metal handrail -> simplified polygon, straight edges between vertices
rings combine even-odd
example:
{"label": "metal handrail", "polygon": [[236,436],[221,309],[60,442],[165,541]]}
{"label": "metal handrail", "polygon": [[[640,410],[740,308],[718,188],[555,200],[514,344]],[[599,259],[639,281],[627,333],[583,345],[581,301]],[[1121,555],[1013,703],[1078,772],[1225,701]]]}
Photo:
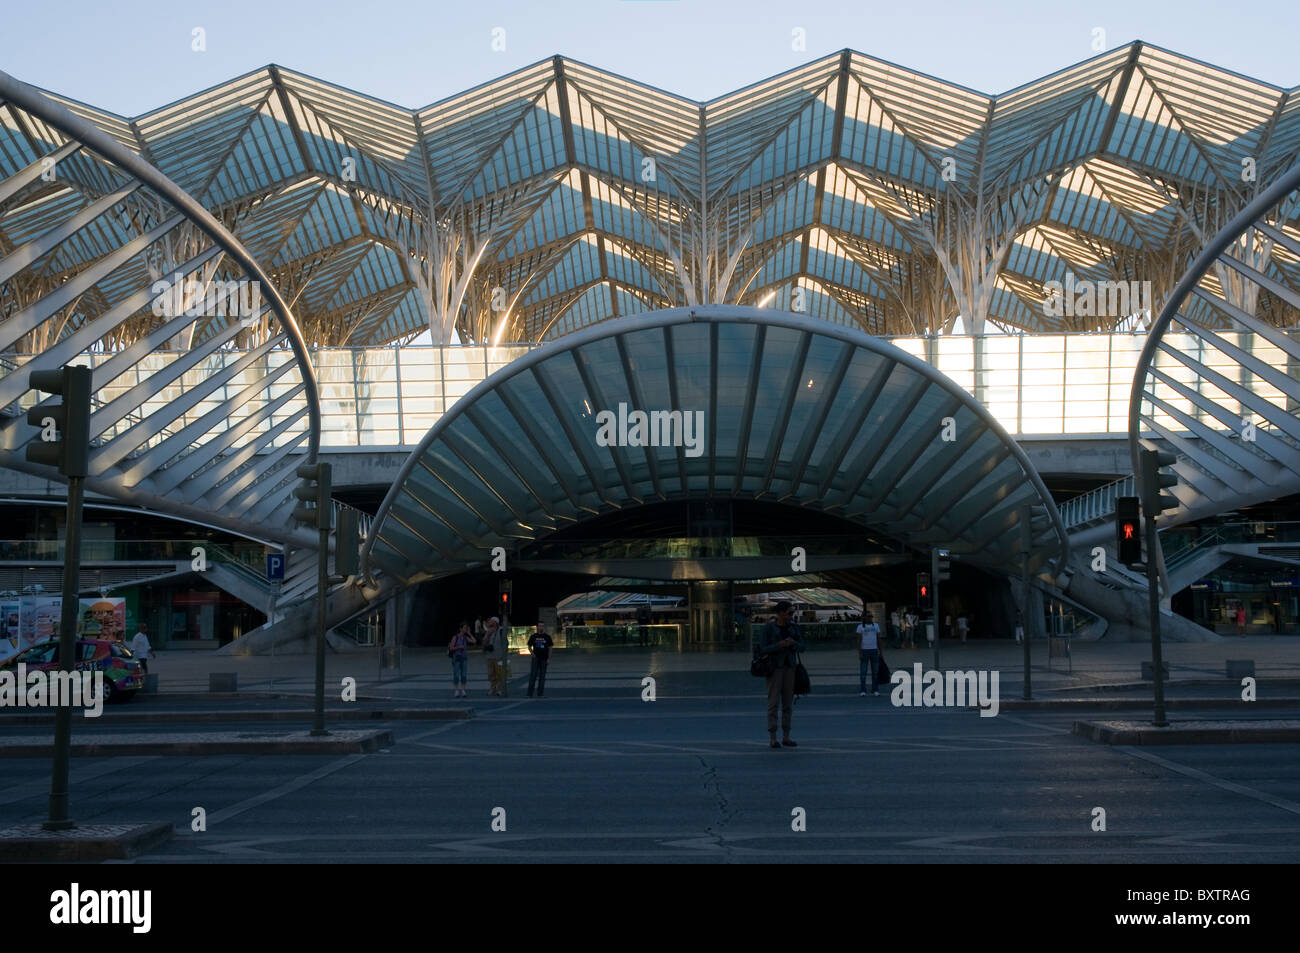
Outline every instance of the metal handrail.
{"label": "metal handrail", "polygon": [[1136,494],[1134,476],[1131,474],[1070,499],[1059,505],[1058,510],[1067,529],[1087,524],[1095,520],[1111,518],[1114,514],[1115,500],[1122,496],[1131,496]]}

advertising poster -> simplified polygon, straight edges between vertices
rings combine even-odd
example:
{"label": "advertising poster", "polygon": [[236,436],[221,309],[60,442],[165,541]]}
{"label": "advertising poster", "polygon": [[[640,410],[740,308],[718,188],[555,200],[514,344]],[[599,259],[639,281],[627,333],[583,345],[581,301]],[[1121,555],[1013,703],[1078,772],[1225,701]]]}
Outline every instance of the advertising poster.
{"label": "advertising poster", "polygon": [[33,596],[23,596],[21,600],[20,619],[21,630],[20,647],[24,649],[44,640],[57,637],[59,632],[61,605],[61,597]]}
{"label": "advertising poster", "polygon": [[126,620],[126,600],[121,597],[84,597],[79,600],[78,634],[85,637],[121,641],[125,638]]}
{"label": "advertising poster", "polygon": [[15,601],[0,603],[0,619],[3,619],[3,628],[0,628],[0,662],[19,651],[19,647],[21,632],[21,602]]}

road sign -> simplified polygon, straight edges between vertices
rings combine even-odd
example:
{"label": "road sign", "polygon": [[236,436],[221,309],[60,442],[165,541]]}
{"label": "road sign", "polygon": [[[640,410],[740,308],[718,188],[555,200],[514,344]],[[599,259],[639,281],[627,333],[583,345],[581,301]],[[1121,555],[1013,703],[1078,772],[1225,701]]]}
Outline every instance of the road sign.
{"label": "road sign", "polygon": [[282,553],[268,553],[266,556],[266,574],[268,581],[283,581],[285,577],[285,555]]}

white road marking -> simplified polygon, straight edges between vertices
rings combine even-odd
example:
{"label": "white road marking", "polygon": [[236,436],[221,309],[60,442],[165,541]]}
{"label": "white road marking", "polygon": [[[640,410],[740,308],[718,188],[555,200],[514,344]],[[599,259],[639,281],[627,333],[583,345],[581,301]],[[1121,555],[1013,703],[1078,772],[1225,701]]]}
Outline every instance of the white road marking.
{"label": "white road marking", "polygon": [[206,822],[209,827],[301,789],[320,779],[367,758],[367,754],[351,755],[257,795],[239,802],[232,806],[207,814]]}
{"label": "white road marking", "polygon": [[1113,746],[1113,750],[1157,765],[1227,791],[1255,799],[1295,814],[1300,814],[1300,803],[1266,793],[1250,787],[1220,778],[1195,768],[1177,763],[1131,746]]}

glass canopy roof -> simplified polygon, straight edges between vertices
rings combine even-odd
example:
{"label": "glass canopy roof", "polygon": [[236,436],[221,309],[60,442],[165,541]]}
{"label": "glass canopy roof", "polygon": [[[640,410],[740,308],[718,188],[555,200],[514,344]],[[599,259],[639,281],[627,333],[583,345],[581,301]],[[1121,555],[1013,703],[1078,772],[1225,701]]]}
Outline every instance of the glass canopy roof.
{"label": "glass canopy roof", "polygon": [[1001,570],[1019,563],[1020,524],[1028,507],[1037,560],[1053,556],[1060,566],[1068,555],[1065,531],[1050,495],[1022,451],[981,404],[938,370],[880,339],[814,319],[750,307],[679,308],[589,328],[522,356],[474,388],[435,424],[401,469],[377,514],[364,554],[370,564],[409,583],[488,563],[496,546],[515,547],[603,514],[656,501],[725,497],[782,503],[823,511],[889,534],[908,546],[943,545],[974,563]]}
{"label": "glass canopy roof", "polygon": [[[1057,331],[1107,330],[1126,316],[1054,316],[1044,312],[1044,283],[1065,280],[1151,280],[1158,304],[1204,238],[1296,160],[1300,145],[1300,97],[1295,93],[1136,42],[994,97],[847,50],[707,102],[690,100],[557,56],[421,109],[405,108],[271,65],[133,119],[59,99],[154,164],[227,224],[286,294],[311,345],[376,345],[431,331],[433,342],[547,340],[603,320],[676,305],[768,303],[881,335],[950,330],[958,313],[976,308],[966,324]],[[0,248],[16,248],[77,203],[87,205],[112,188],[84,164],[70,163],[58,182],[33,190],[0,213]],[[8,104],[0,104],[0,179],[56,150],[63,137]],[[99,221],[55,264],[68,273],[124,240]],[[104,287],[94,305],[106,310],[132,289]],[[1278,253],[1267,268],[1290,274],[1300,264]],[[1265,319],[1294,326],[1296,314],[1281,307]],[[1294,217],[1275,224],[1300,237]]]}

